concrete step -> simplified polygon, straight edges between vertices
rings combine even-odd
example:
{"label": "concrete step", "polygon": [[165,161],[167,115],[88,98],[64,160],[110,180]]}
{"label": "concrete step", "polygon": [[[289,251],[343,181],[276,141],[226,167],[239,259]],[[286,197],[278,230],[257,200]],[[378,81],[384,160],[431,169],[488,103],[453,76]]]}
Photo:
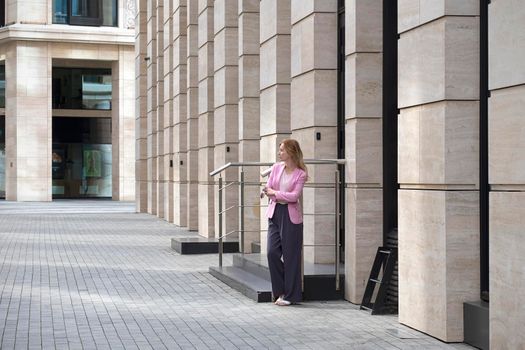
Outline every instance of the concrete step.
{"label": "concrete step", "polygon": [[[181,254],[214,254],[218,253],[218,240],[213,238],[207,238],[199,236],[197,237],[177,237],[171,239],[171,248]],[[239,245],[238,241],[227,241],[223,243],[223,249],[224,253],[234,253],[239,252]]]}
{"label": "concrete step", "polygon": [[260,253],[261,251],[261,246],[260,242],[252,242],[251,245],[252,253]]}
{"label": "concrete step", "polygon": [[251,299],[257,302],[271,302],[272,295],[271,294],[271,282],[267,280],[263,279],[240,268],[232,266],[224,267],[219,267],[213,266],[209,268],[210,274],[234,289]]}
{"label": "concrete step", "polygon": [[263,279],[270,281],[270,274],[267,262],[267,259],[265,255],[257,254],[233,254],[233,266],[240,268],[257,276]]}

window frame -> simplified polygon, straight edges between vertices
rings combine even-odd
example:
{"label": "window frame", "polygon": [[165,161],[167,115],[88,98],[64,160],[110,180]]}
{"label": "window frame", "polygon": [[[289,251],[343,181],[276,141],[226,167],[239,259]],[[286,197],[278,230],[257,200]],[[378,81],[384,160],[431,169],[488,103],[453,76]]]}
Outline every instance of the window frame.
{"label": "window frame", "polygon": [[[69,25],[87,26],[106,27],[113,27],[117,28],[119,25],[119,0],[112,0],[115,11],[115,21],[113,25],[104,24],[104,12],[103,8],[104,2],[103,0],[89,0],[89,4],[96,7],[95,13],[96,11],[97,16],[90,17],[80,16],[72,16],[72,1],[76,0],[66,0],[67,6],[67,17],[66,24]],[[65,24],[63,23],[58,23],[53,20],[53,25],[54,24]],[[55,14],[53,11],[53,18],[54,20]],[[53,5],[56,1],[58,0],[53,0]],[[1,2],[6,0],[0,0]]]}

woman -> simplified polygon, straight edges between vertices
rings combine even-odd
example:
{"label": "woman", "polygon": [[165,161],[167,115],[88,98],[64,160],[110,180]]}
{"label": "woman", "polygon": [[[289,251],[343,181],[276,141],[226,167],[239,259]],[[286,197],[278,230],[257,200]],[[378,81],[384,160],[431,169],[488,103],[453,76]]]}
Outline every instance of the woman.
{"label": "woman", "polygon": [[285,306],[302,301],[301,260],[303,237],[302,209],[299,202],[307,176],[307,170],[303,160],[303,155],[298,142],[292,139],[286,139],[279,145],[279,158],[281,162],[273,164],[267,184],[263,192],[269,199],[267,214],[269,221],[267,254],[273,293],[276,305]]}

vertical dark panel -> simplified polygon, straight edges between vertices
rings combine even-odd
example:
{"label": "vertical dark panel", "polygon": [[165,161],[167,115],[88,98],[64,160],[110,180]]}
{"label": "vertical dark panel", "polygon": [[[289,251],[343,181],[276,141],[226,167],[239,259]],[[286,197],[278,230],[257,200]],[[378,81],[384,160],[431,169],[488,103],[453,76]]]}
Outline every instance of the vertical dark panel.
{"label": "vertical dark panel", "polygon": [[488,171],[488,99],[489,95],[488,76],[488,5],[491,0],[480,0],[480,105],[480,169],[480,286],[481,290],[480,292],[482,300],[489,301],[489,194]]}
{"label": "vertical dark panel", "polygon": [[397,42],[398,38],[397,31],[397,0],[383,0],[383,114],[382,118],[383,146],[383,230],[384,244],[387,244],[387,235],[392,234],[397,238],[398,193],[397,164],[397,121],[398,117],[397,98]]}
{"label": "vertical dark panel", "polygon": [[5,0],[0,0],[0,27],[6,26],[5,25]]}
{"label": "vertical dark panel", "polygon": [[[338,159],[345,159],[345,57],[345,11],[344,0],[338,0],[338,34],[337,38],[338,42],[338,75],[337,79],[338,89],[338,111],[337,130],[338,138],[337,142],[338,146],[337,153]],[[340,205],[341,213],[345,213],[345,166],[340,167],[340,181],[341,185],[340,190]],[[344,260],[345,232],[345,215],[341,215],[340,220],[340,233],[339,231],[341,248],[341,260]]]}

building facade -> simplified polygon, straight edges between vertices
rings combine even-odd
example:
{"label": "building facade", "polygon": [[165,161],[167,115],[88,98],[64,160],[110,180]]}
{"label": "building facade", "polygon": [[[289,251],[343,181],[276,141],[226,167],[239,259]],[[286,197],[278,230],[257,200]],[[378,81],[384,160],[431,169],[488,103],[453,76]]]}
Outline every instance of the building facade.
{"label": "building facade", "polygon": [[56,198],[108,197],[117,200],[135,200],[134,163],[135,159],[134,48],[135,2],[124,0],[83,1],[75,0],[1,0],[0,8],[0,158],[0,197],[18,201],[49,201]]}
{"label": "building facade", "polygon": [[[519,0],[443,0],[435,1],[399,0],[139,0],[136,10],[136,197],[138,211],[153,214],[210,238],[218,236],[217,209],[238,205],[237,191],[226,192],[219,204],[216,178],[208,174],[228,162],[276,162],[279,141],[290,136],[301,142],[306,159],[345,159],[341,234],[345,280],[345,299],[360,304],[377,247],[384,244],[388,236],[397,236],[399,260],[399,322],[448,342],[464,341],[463,303],[490,299],[490,342],[493,349],[516,349],[525,346],[521,325],[525,324],[524,312],[520,304],[524,275],[523,234],[525,211],[525,134],[523,113],[525,74],[525,13]],[[311,165],[303,198],[305,217],[305,260],[320,263],[334,263],[333,249],[335,221],[322,213],[335,211],[333,170],[323,165]],[[259,209],[244,210],[246,237],[243,249],[249,251],[251,241],[258,241],[265,250],[265,224]],[[246,205],[259,205],[259,168],[245,168],[245,176],[257,184],[245,190]],[[224,234],[238,228],[239,211],[227,212],[220,228]],[[237,167],[223,173],[225,183],[238,181]]]}

